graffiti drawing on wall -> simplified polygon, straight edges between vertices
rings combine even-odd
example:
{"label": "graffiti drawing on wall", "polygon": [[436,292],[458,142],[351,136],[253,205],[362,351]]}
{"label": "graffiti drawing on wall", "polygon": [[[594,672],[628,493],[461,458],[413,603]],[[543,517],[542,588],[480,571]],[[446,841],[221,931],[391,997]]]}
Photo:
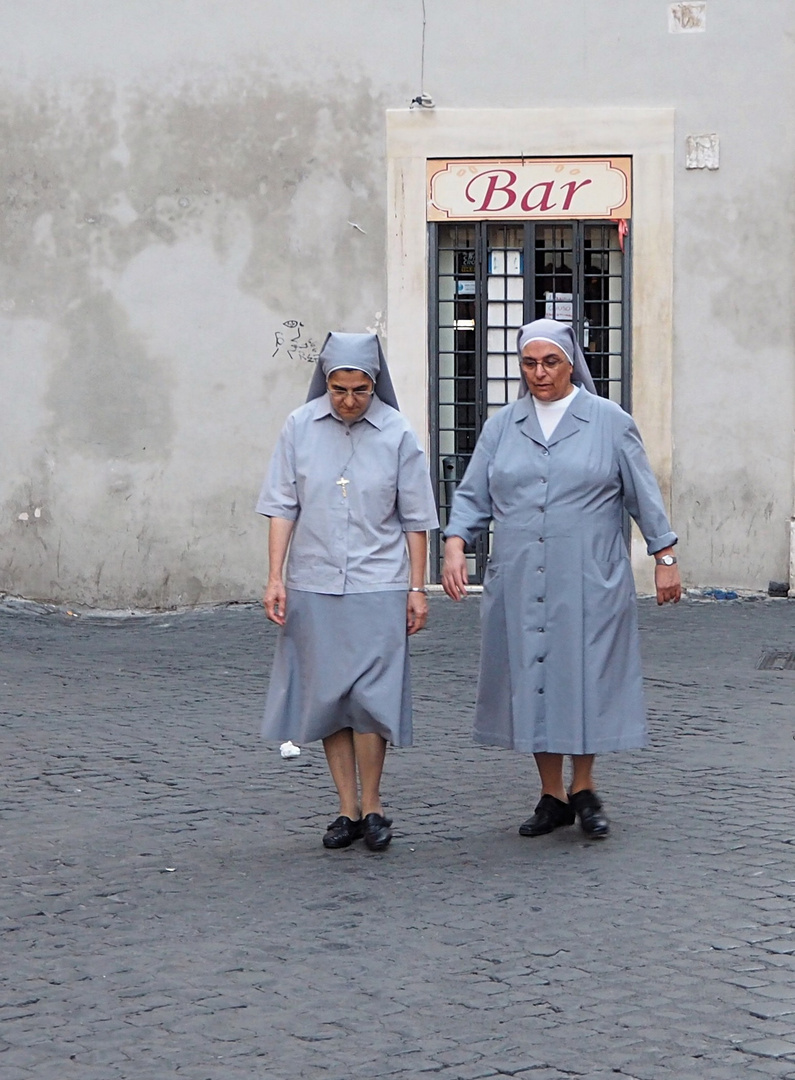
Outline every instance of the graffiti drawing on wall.
{"label": "graffiti drawing on wall", "polygon": [[284,330],[275,331],[275,346],[272,356],[285,355],[291,360],[298,360],[312,363],[317,360],[319,351],[317,344],[313,339],[303,336],[304,325],[299,319],[288,319],[282,323]]}

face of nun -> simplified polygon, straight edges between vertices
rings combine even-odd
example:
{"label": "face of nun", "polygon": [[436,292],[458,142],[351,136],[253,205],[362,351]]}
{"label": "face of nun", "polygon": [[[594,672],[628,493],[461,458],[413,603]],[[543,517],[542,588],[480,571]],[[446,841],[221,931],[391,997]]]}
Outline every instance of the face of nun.
{"label": "face of nun", "polygon": [[373,380],[362,371],[353,369],[337,369],[330,374],[327,381],[327,387],[334,409],[345,422],[350,423],[356,420],[364,414],[369,406],[374,389]]}
{"label": "face of nun", "polygon": [[521,368],[529,391],[538,400],[551,402],[562,399],[572,393],[572,378],[573,368],[562,349],[550,342],[542,340],[528,341],[522,350]]}

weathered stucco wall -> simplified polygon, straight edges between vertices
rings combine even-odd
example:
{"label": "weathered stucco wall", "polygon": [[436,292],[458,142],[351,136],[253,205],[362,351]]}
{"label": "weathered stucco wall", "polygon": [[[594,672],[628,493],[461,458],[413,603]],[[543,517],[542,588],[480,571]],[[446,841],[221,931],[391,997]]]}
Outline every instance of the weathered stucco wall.
{"label": "weathered stucco wall", "polygon": [[[169,5],[142,0],[93,5],[77,0],[3,4],[4,35],[0,41],[0,124],[3,214],[0,220],[0,372],[4,401],[0,482],[0,591],[102,606],[160,606],[252,597],[264,578],[265,527],[251,510],[270,449],[285,414],[303,399],[311,355],[328,328],[382,328],[386,317],[386,222],[385,113],[420,92],[421,0],[299,0],[288,6],[260,0],[185,0]],[[672,501],[687,577],[693,583],[764,587],[771,577],[786,578],[793,493],[793,269],[792,201],[793,9],[788,0],[708,0],[706,34],[668,34],[668,3],[651,0],[505,0],[497,6],[469,0],[427,0],[425,86],[440,106],[460,109],[555,106],[672,107],[676,112]],[[685,171],[684,137],[714,131],[722,139],[719,171]],[[404,384],[418,388],[408,407],[417,416],[424,396],[424,357],[390,357]]]}
{"label": "weathered stucco wall", "polygon": [[29,595],[107,606],[188,604],[253,595],[264,573],[264,530],[251,509],[276,429],[305,391],[310,359],[325,327],[377,323],[382,308],[384,185],[380,160],[382,103],[370,85],[341,77],[318,87],[286,86],[275,72],[204,71],[197,77],[184,56],[179,71],[142,70],[139,77],[117,79],[105,69],[18,82],[3,88],[0,117],[5,218],[1,236],[0,361],[6,405],[0,529],[0,588]]}

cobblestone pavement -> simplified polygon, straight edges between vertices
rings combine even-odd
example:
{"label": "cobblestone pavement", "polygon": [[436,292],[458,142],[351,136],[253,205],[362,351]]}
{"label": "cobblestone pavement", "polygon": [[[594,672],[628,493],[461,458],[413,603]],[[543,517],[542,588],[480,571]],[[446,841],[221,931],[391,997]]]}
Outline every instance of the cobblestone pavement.
{"label": "cobblestone pavement", "polygon": [[675,610],[640,602],[652,736],[649,750],[606,756],[599,764],[600,789],[614,824],[609,841],[589,844],[575,827],[530,841],[516,831],[537,800],[532,759],[508,752],[474,747],[469,740],[477,649],[477,598],[456,606],[440,596],[431,601],[431,629],[414,640],[416,747],[388,754],[384,794],[397,826],[393,846],[378,856],[361,846],[327,853],[319,839],[336,808],[319,747],[286,762],[256,737],[275,632],[254,606],[133,618],[80,617],[7,602],[0,606],[0,712],[2,716],[0,1062],[3,1080],[166,1080],[433,1078],[457,1080],[510,1076],[531,1080],[713,1080],[795,1076],[795,781],[793,777],[795,671],[755,669],[763,647],[795,649],[793,601],[684,602]]}

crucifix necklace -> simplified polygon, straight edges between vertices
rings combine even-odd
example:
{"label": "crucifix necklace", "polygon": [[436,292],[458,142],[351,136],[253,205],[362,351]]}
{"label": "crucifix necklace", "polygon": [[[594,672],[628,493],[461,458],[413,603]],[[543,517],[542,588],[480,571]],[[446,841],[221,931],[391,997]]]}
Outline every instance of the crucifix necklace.
{"label": "crucifix necklace", "polygon": [[352,449],[350,455],[340,471],[340,476],[335,483],[340,487],[343,498],[347,499],[347,486],[352,482],[344,475],[351,462],[357,450],[357,443],[355,442],[352,433],[350,434]]}

